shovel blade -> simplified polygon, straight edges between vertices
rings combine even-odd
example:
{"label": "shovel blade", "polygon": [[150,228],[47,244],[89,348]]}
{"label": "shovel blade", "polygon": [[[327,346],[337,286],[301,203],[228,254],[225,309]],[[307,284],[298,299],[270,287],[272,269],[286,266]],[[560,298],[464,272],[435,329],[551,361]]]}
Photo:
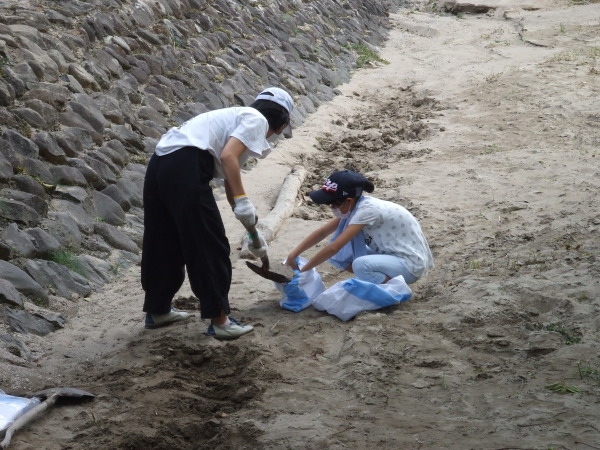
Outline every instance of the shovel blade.
{"label": "shovel blade", "polygon": [[264,278],[268,279],[277,283],[286,283],[291,281],[291,277],[289,277],[281,273],[276,272],[272,270],[269,270],[264,267],[259,266],[249,261],[246,261],[246,265],[254,272]]}

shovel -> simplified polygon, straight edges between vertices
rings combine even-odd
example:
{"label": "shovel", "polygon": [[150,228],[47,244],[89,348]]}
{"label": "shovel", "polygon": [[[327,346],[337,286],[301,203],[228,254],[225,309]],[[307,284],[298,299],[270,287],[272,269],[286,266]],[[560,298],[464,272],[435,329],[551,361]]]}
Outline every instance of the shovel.
{"label": "shovel", "polygon": [[[261,256],[262,267],[247,260],[246,264],[251,270],[264,278],[268,279],[277,283],[286,283],[291,281],[291,277],[287,276],[287,275],[270,270],[270,263],[267,255]],[[256,249],[261,247],[261,244],[255,225],[246,227],[253,245]]]}
{"label": "shovel", "polygon": [[75,388],[65,387],[67,388],[54,388],[41,391],[34,393],[33,396],[44,400],[28,411],[12,423],[6,430],[4,438],[0,444],[0,448],[4,449],[8,447],[12,437],[15,432],[31,422],[53,406],[56,402],[63,403],[77,403],[94,398],[94,394],[89,393]]}

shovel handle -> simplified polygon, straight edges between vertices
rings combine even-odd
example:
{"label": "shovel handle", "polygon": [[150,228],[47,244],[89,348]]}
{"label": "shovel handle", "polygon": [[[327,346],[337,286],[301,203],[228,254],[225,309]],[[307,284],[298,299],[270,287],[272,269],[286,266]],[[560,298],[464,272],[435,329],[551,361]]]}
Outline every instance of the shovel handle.
{"label": "shovel handle", "polygon": [[7,428],[4,438],[0,444],[0,448],[5,449],[7,448],[11,441],[13,434],[21,428],[34,420],[44,412],[53,406],[56,402],[59,396],[58,392],[52,395],[44,401],[37,405],[15,421],[11,426]]}
{"label": "shovel handle", "polygon": [[[250,240],[252,241],[252,245],[256,248],[260,248],[262,245],[258,236],[255,224],[250,226],[246,226],[246,230],[248,231]],[[264,270],[268,270],[270,265],[269,260],[266,254],[261,258],[262,265]]]}
{"label": "shovel handle", "polygon": [[261,243],[259,238],[258,237],[258,233],[256,229],[255,225],[253,225],[246,227],[246,228],[249,234],[249,237],[252,242],[252,243],[255,248],[259,248],[261,247]]}

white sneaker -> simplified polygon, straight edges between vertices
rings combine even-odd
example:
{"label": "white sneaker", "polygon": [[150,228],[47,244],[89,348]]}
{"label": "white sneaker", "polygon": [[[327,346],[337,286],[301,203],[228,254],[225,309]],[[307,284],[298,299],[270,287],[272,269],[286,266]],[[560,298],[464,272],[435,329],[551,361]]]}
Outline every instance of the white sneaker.
{"label": "white sneaker", "polygon": [[153,329],[162,327],[170,325],[174,323],[184,321],[189,319],[192,317],[189,313],[178,310],[172,307],[170,312],[165,314],[146,314],[145,324],[145,328],[149,329]]}
{"label": "white sneaker", "polygon": [[253,326],[249,325],[243,325],[233,318],[229,317],[230,324],[225,327],[221,327],[217,325],[212,324],[208,327],[207,334],[219,340],[233,340],[253,331]]}

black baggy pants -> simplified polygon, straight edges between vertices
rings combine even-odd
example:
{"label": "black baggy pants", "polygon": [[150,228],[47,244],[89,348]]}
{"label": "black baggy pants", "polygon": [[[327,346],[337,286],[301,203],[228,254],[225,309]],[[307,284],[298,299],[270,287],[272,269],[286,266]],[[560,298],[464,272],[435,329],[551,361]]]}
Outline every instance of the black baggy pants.
{"label": "black baggy pants", "polygon": [[141,266],[141,283],[145,292],[144,313],[163,314],[170,312],[172,299],[184,282],[186,269],[192,291],[200,301],[201,318],[217,318],[222,312],[230,314],[228,295],[231,283],[232,269],[230,257],[230,248],[221,216],[209,183],[213,177],[214,167],[213,157],[209,152],[192,147],[186,147],[164,156],[152,155],[145,176],[143,199],[144,203],[144,230]]}

